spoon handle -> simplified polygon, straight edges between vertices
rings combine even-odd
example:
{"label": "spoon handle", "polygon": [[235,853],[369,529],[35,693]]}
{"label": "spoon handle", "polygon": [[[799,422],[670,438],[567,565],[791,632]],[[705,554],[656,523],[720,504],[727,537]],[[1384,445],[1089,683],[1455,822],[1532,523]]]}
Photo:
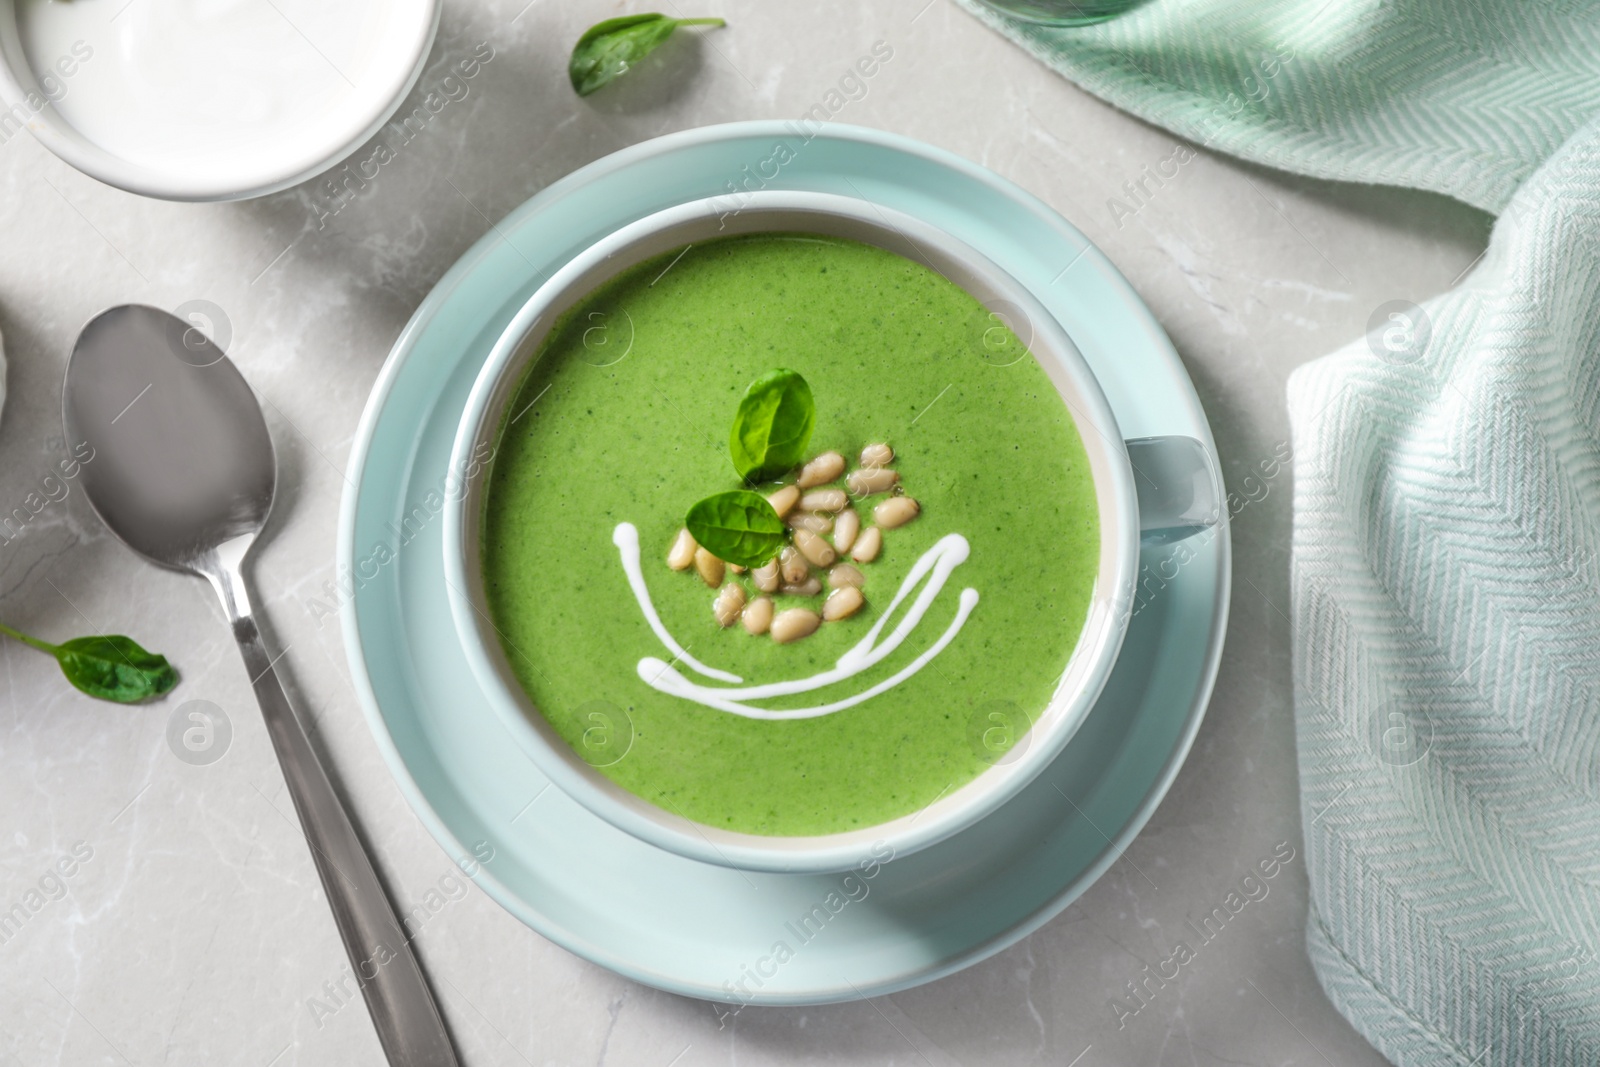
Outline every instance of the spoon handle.
{"label": "spoon handle", "polygon": [[370,1016],[391,1067],[458,1067],[458,1060],[418,960],[349,817],[309,741],[301,719],[287,697],[257,627],[245,582],[236,565],[211,577],[229,617],[297,813],[352,966],[358,976]]}

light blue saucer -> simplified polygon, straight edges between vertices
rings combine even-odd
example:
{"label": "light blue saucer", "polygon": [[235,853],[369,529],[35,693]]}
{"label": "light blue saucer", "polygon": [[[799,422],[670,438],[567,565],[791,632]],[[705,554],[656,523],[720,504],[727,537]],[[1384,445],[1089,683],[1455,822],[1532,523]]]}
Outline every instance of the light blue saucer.
{"label": "light blue saucer", "polygon": [[1029,288],[1061,321],[1096,372],[1126,438],[1184,434],[1215,447],[1198,399],[1168,339],[1122,277],[1088,240],[1047,206],[993,173],[932,147],[879,131],[831,125],[809,141],[800,126],[758,121],[692,130],[631,147],[576,171],[515,210],[448,272],[406,326],[380,376],[361,423],[341,519],[337,563],[363,583],[342,618],[353,674],[374,733],[410,802],[434,835],[494,899],[538,932],[589,960],[641,982],[694,997],[771,1004],[821,1003],[892,992],[947,974],[1012,944],[1060,912],[1112,863],[1150,817],[1189,750],[1214,682],[1227,616],[1230,558],[1227,527],[1184,543],[1187,561],[1171,558],[1173,548],[1145,550],[1141,562],[1152,570],[1106,691],[1064,753],[1006,807],[956,837],[873,870],[873,877],[747,874],[674,856],[621,833],[549,785],[506,733],[476,685],[451,622],[442,558],[442,504],[452,441],[473,379],[508,320],[549,273],[600,236],[653,211],[694,198],[734,194],[740,183],[857,195],[916,215],[977,247]]}

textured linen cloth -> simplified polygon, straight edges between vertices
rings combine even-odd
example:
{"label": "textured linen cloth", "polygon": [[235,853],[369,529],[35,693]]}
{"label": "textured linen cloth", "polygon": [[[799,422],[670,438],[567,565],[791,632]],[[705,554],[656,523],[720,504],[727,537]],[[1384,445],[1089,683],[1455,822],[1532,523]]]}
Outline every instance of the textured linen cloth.
{"label": "textured linen cloth", "polygon": [[1432,189],[1500,213],[1487,254],[1459,287],[1294,373],[1287,391],[1297,465],[1292,570],[1296,722],[1311,903],[1307,948],[1325,991],[1356,1028],[1397,1065],[1600,1064],[1600,120],[1600,5],[1586,0],[1312,0],[1290,3],[1155,0],[1112,22],[1085,29],[1045,30],[974,11],[1083,87],[1194,142],[1301,174]]}
{"label": "textured linen cloth", "polygon": [[1333,1001],[1376,1046],[1398,1064],[1600,1064],[1600,124],[1578,133],[1512,198],[1481,265],[1459,289],[1424,306],[1433,333],[1422,353],[1380,360],[1364,341],[1296,371],[1288,389],[1297,463],[1292,574],[1297,733],[1312,904],[1307,941],[1319,978]]}

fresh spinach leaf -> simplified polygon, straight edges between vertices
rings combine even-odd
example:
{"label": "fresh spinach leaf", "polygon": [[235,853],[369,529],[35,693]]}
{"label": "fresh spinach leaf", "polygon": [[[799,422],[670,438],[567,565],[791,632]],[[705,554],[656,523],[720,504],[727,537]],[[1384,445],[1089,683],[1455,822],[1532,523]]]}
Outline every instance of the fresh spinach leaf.
{"label": "fresh spinach leaf", "polygon": [[684,523],[691,535],[700,546],[724,561],[746,567],[759,567],[771,560],[787,543],[787,529],[770,503],[761,494],[747,490],[734,490],[716,494],[699,501],[689,509]]}
{"label": "fresh spinach leaf", "polygon": [[801,463],[815,426],[815,407],[810,386],[797,371],[778,368],[760,377],[749,386],[738,408],[730,435],[730,451],[735,468],[742,477],[753,482],[778,476]]}
{"label": "fresh spinach leaf", "polygon": [[69,682],[81,691],[96,698],[122,703],[135,703],[165,694],[177,684],[178,677],[175,670],[162,655],[150,652],[128,637],[119,635],[97,635],[72,639],[60,645],[51,645],[0,623],[0,632],[55,658]]}
{"label": "fresh spinach leaf", "polygon": [[726,23],[720,18],[675,19],[655,12],[610,18],[593,26],[582,35],[574,46],[569,62],[569,79],[578,96],[587,96],[626,72],[670,37],[679,27],[695,25],[722,26]]}

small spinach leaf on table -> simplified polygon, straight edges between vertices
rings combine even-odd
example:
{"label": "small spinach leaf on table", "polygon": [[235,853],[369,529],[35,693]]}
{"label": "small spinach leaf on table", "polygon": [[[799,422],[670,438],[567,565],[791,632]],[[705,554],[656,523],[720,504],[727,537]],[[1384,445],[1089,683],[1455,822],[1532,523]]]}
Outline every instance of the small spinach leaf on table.
{"label": "small spinach leaf on table", "polygon": [[610,18],[593,26],[582,35],[574,46],[569,62],[569,80],[578,96],[588,96],[626,72],[663,43],[680,27],[696,25],[722,26],[726,23],[720,18],[675,19],[656,12]]}

